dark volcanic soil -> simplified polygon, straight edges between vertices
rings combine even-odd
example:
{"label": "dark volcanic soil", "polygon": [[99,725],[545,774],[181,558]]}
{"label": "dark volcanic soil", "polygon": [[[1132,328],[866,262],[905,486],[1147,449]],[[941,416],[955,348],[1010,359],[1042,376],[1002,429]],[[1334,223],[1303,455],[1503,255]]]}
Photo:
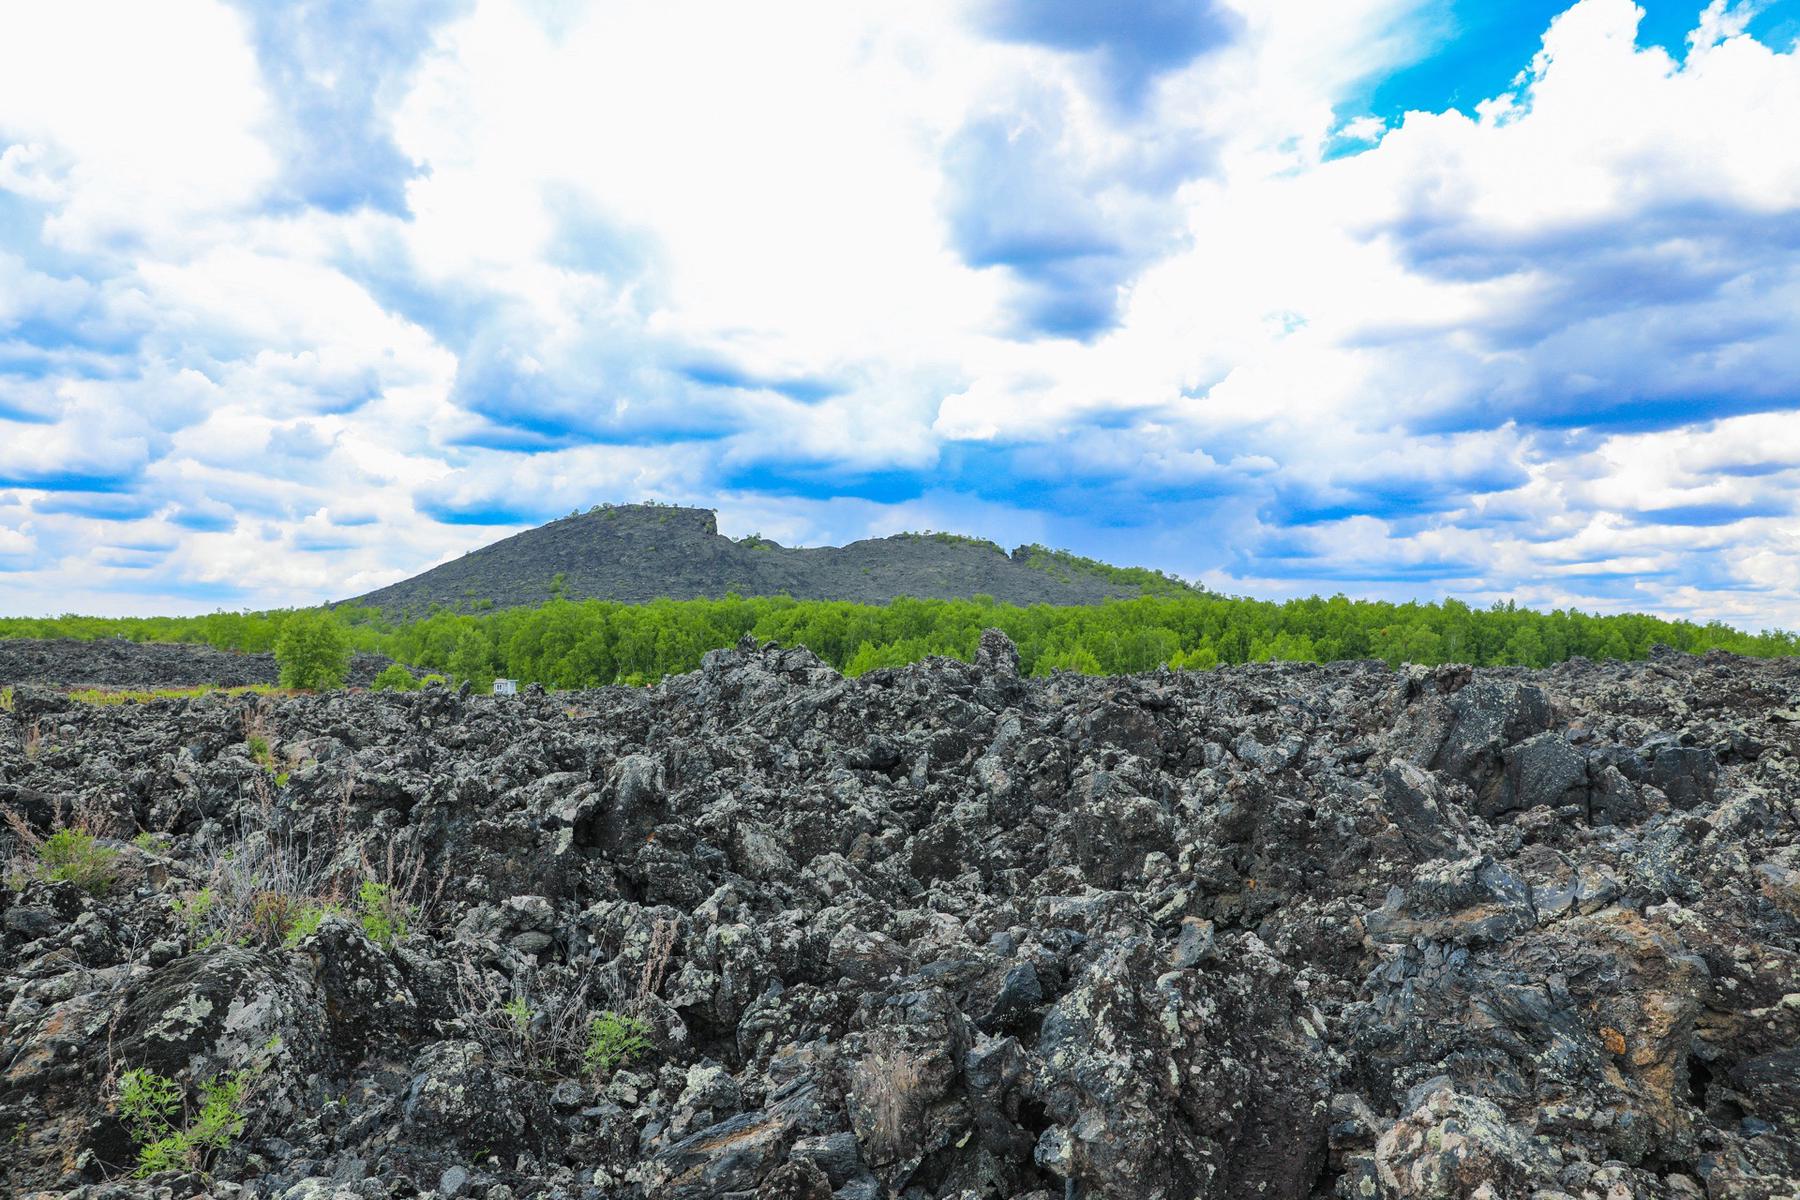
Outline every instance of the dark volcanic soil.
{"label": "dark volcanic soil", "polygon": [[[190,687],[208,684],[230,687],[278,683],[279,673],[273,654],[243,654],[195,644],[138,643],[120,639],[0,639],[0,685],[31,683],[64,687],[103,687],[126,688]],[[354,654],[346,683],[354,687],[367,687],[391,660],[384,655]]]}
{"label": "dark volcanic soil", "polygon": [[[497,700],[448,692],[78,708],[28,688],[0,723],[0,798],[42,829],[59,806],[119,840],[118,882],[99,899],[42,879],[0,894],[0,1118],[6,1186],[17,1194],[692,1198],[1455,1198],[1768,1200],[1800,1189],[1800,663],[1680,657],[1539,671],[1277,666],[1123,679],[1020,680],[1003,637],[988,635],[977,666],[940,660],[845,681],[805,652],[743,646],[657,688]],[[117,1114],[118,1079],[142,1066],[197,1084],[242,1071],[246,1131],[197,1171],[123,1180],[133,1149]],[[348,913],[284,944],[249,917],[366,878],[394,878],[426,911],[390,946]],[[600,1009],[644,1020],[649,1051],[609,1070],[583,1071],[579,1033]],[[216,903],[198,919],[172,907],[205,885]],[[277,763],[252,761],[246,732],[270,738]],[[166,846],[131,846],[138,829],[168,831]]]}

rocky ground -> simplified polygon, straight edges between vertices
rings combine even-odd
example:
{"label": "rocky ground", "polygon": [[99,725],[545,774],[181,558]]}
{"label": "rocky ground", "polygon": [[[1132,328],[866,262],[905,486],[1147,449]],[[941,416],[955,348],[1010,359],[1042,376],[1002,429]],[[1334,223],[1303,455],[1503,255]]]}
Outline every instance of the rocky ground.
{"label": "rocky ground", "polygon": [[[273,654],[243,654],[198,644],[140,643],[111,638],[88,641],[73,639],[0,639],[0,684],[33,683],[66,687],[165,688],[210,685],[229,687],[278,684],[279,672]],[[366,687],[391,660],[386,655],[354,654],[347,679],[349,686]]]}
{"label": "rocky ground", "polygon": [[[804,651],[745,645],[657,688],[489,699],[444,691],[78,708],[29,687],[0,719],[0,801],[18,813],[27,846],[60,819],[113,839],[115,880],[98,896],[19,867],[22,890],[0,891],[0,1166],[11,1193],[87,1196],[870,1198],[1763,1198],[1800,1193],[1800,663],[1667,655],[1639,664],[1572,663],[1549,671],[1273,666],[1123,679],[1020,680],[1005,639],[989,634],[977,665],[940,661],[843,680]],[[236,1126],[144,1180],[121,1093],[142,1069],[173,1079],[191,1135],[211,1083],[233,1082]],[[591,1020],[600,1013],[647,1044],[583,1062]],[[385,928],[357,889],[374,881],[414,906]]]}

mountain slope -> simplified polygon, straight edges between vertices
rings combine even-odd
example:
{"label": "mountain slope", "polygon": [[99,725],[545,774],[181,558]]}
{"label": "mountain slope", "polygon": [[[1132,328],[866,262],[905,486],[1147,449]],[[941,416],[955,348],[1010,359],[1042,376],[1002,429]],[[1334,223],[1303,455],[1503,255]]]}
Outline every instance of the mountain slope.
{"label": "mountain slope", "polygon": [[636,602],[658,599],[787,594],[799,598],[884,603],[900,596],[959,599],[985,593],[1007,603],[1087,604],[1113,598],[1192,591],[1186,585],[1152,571],[1117,568],[1033,545],[1008,554],[990,542],[944,534],[907,534],[855,542],[843,547],[790,548],[756,537],[735,541],[719,534],[712,510],[646,505],[620,505],[577,514],[513,536],[351,601],[398,614],[422,615],[432,608],[507,607],[542,604],[554,595]]}

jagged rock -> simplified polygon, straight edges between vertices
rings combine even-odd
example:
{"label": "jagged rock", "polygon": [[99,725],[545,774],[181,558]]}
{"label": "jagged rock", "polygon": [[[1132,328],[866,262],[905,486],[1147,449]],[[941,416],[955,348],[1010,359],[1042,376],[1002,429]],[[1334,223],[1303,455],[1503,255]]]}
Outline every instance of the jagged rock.
{"label": "jagged rock", "polygon": [[[117,877],[93,891],[19,867],[21,888],[0,889],[0,1135],[13,1130],[0,1169],[12,1193],[105,1198],[406,1196],[895,1200],[1490,1197],[1529,1200],[1774,1200],[1800,1191],[1800,724],[1769,717],[1800,695],[1800,663],[1662,654],[1648,664],[1570,663],[1548,671],[1283,664],[1118,679],[1022,678],[1011,643],[990,630],[971,664],[945,659],[843,679],[808,651],[746,641],[655,687],[491,698],[449,690],[88,707],[49,694],[0,715],[0,801],[37,837],[76,815],[99,830]],[[135,1067],[168,1074],[193,1112],[207,1082],[242,1077],[243,1134],[181,1171],[138,1181],[118,1081]],[[403,901],[406,936],[363,921],[367,882]],[[279,783],[245,748],[248,720],[293,764]]]}

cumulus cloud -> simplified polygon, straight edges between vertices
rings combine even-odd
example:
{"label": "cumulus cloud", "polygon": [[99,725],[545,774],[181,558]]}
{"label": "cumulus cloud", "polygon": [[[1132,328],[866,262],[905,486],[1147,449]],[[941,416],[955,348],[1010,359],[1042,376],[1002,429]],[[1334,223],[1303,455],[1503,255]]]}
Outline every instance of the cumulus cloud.
{"label": "cumulus cloud", "polygon": [[[157,8],[83,0],[0,17],[0,610],[286,604],[377,587],[517,527],[600,501],[648,497],[722,506],[727,530],[822,542],[924,525],[1048,543],[1169,568],[1234,591],[1431,595],[1683,612],[1753,624],[1800,624],[1794,511],[1800,334],[1800,53],[1751,7],[1716,2],[1652,38],[1630,0],[1573,0],[1552,21],[1481,42],[1524,46],[1483,95],[1418,92],[1469,57],[1421,0],[1350,0],[1314,5],[935,1],[888,10],[813,0],[780,11],[686,1],[654,6],[551,6],[507,0],[273,6],[184,0]],[[1365,99],[1402,70],[1414,104],[1372,115]]]}

